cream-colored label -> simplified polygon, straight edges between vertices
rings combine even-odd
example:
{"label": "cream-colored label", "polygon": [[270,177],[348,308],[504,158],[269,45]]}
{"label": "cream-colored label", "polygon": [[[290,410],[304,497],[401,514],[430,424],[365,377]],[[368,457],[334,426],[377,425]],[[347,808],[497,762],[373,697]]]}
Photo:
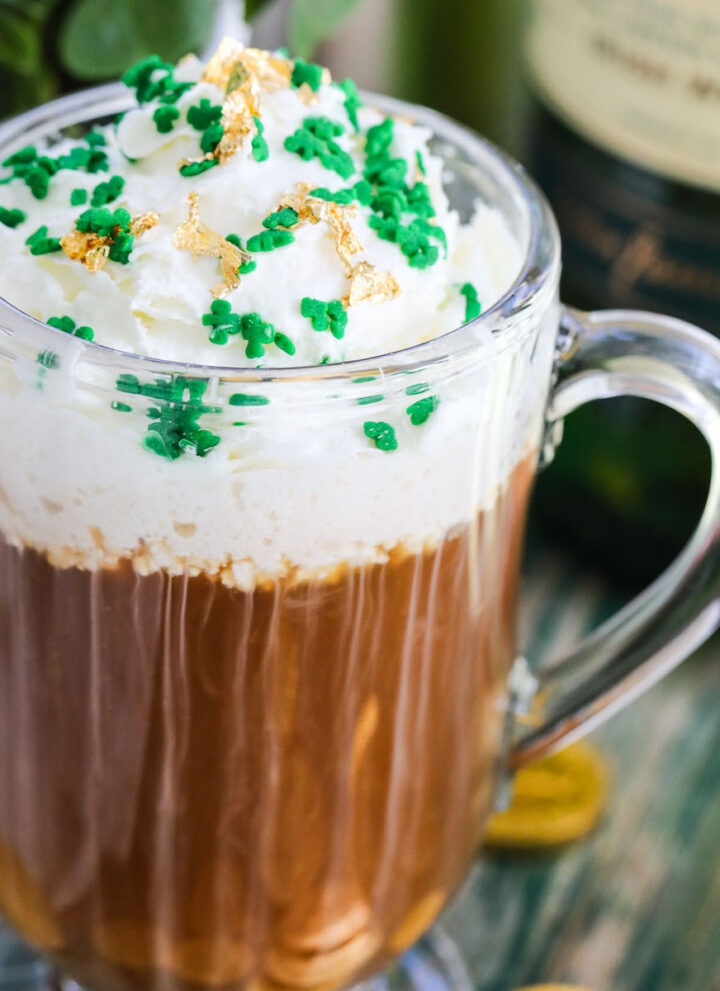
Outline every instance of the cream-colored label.
{"label": "cream-colored label", "polygon": [[542,95],[559,114],[589,139],[614,152],[681,181],[720,191],[720,0],[533,0],[533,14],[528,44],[529,67]]}

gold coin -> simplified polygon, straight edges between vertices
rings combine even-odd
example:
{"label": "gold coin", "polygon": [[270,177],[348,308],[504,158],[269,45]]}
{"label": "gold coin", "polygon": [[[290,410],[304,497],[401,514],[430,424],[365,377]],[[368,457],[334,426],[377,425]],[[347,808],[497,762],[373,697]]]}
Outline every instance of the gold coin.
{"label": "gold coin", "polygon": [[497,813],[490,818],[484,840],[486,846],[501,848],[542,848],[566,843],[585,835],[596,823],[605,806],[608,788],[608,774],[606,762],[596,749],[585,743],[577,743],[554,755],[539,760],[520,770],[515,776],[512,801],[508,810]]}

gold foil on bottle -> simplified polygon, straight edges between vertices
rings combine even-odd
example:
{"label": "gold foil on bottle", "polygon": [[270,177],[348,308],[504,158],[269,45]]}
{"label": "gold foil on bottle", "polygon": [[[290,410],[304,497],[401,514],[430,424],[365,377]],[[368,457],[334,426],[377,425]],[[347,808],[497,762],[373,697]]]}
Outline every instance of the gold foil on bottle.
{"label": "gold foil on bottle", "polygon": [[350,277],[351,283],[349,292],[342,301],[345,308],[367,301],[381,302],[397,297],[401,291],[399,284],[391,272],[380,272],[375,266],[366,261],[361,261],[351,270]]}
{"label": "gold foil on bottle", "polygon": [[209,228],[199,218],[199,198],[197,192],[188,195],[189,212],[188,219],[174,231],[173,241],[176,248],[191,251],[194,257],[209,256],[219,258],[223,281],[212,289],[213,296],[219,297],[240,285],[239,267],[252,256],[227,240],[223,236]]}

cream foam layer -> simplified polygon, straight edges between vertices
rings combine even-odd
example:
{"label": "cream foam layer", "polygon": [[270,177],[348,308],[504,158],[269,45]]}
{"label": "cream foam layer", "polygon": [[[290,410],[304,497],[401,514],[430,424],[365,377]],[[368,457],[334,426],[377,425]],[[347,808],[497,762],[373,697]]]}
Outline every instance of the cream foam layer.
{"label": "cream foam layer", "polygon": [[[140,411],[120,415],[101,400],[81,394],[62,377],[48,378],[42,392],[15,377],[19,369],[3,369],[0,392],[0,422],[17,425],[0,436],[0,531],[15,544],[34,546],[60,566],[105,567],[129,557],[139,571],[206,572],[245,590],[278,575],[323,577],[340,565],[386,560],[391,550],[429,548],[491,507],[517,463],[539,448],[557,315],[552,307],[545,326],[529,336],[525,347],[505,350],[483,366],[466,370],[444,388],[440,384],[441,405],[422,429],[413,426],[405,414],[407,395],[361,408],[353,401],[344,412],[276,405],[241,412],[250,426],[232,428],[226,411],[212,425],[223,441],[207,458],[184,457],[170,463],[143,449],[140,442],[146,423]],[[385,453],[369,446],[361,428],[366,416],[395,423],[400,448]],[[283,400],[292,404],[292,392],[283,388]],[[385,388],[381,380],[363,388]]]}
{"label": "cream foam layer", "polygon": [[[73,363],[82,360],[75,341],[57,334],[61,368],[41,374],[36,366],[0,366],[0,422],[15,425],[0,436],[0,531],[14,544],[36,547],[58,565],[109,566],[128,557],[139,571],[206,572],[242,589],[282,574],[321,576],[344,564],[384,560],[393,549],[430,547],[492,505],[515,465],[539,446],[557,318],[551,306],[545,328],[531,327],[521,345],[499,350],[487,327],[478,327],[474,366],[429,386],[441,404],[424,425],[410,424],[406,391],[383,381],[353,388],[384,395],[384,401],[360,407],[354,397],[311,407],[300,387],[270,385],[257,390],[271,400],[268,406],[203,415],[202,423],[222,441],[206,458],[187,453],[171,462],[142,447],[148,424],[142,402],[131,396],[132,414],[111,409],[108,395],[79,386]],[[145,109],[128,116],[109,140],[110,173],[126,177],[124,193],[114,204],[137,214],[153,208],[161,214],[157,226],[137,240],[130,265],[109,264],[94,274],[60,254],[30,257],[23,241],[38,221],[0,230],[0,294],[38,318],[64,313],[95,328],[97,341],[126,351],[188,361],[248,365],[241,343],[212,346],[200,319],[210,306],[209,287],[218,282],[217,262],[175,249],[171,234],[187,215],[186,193],[198,191],[202,220],[214,229],[247,238],[296,181],[339,188],[347,185],[315,162],[306,163],[282,149],[283,138],[312,113],[347,123],[341,90],[325,85],[311,108],[291,89],[263,95],[263,119],[271,157],[255,163],[246,146],[227,163],[191,180],[177,175],[177,159],[197,153],[198,134],[182,123],[169,135],[158,135]],[[341,298],[349,284],[332,242],[320,224],[298,229],[295,244],[258,257],[258,268],[226,297],[237,312],[257,311],[294,339],[298,352],[292,360],[274,349],[268,363],[316,363],[379,354],[430,339],[464,322],[465,305],[458,286],[471,280],[486,308],[508,287],[520,267],[520,249],[499,212],[481,205],[471,223],[461,224],[442,191],[442,162],[428,152],[428,131],[396,120],[393,153],[411,160],[421,151],[439,223],[448,235],[448,256],[427,270],[411,269],[395,245],[378,239],[360,210],[351,222],[366,251],[359,256],[392,273],[403,290],[397,299],[351,306],[344,339],[315,331],[299,313],[300,297]],[[71,188],[92,187],[107,176],[61,171],[55,175],[41,213],[51,235],[69,231],[79,211],[68,207]],[[362,431],[365,420],[390,422],[400,445],[394,452],[377,450]],[[2,186],[2,203],[34,214],[38,206],[22,182]],[[205,94],[215,102],[223,95],[203,82],[177,105],[182,110]],[[361,165],[361,142],[349,131],[339,140]],[[383,117],[367,107],[360,115],[363,131]],[[225,407],[213,381],[203,401]],[[130,166],[119,146],[129,155],[145,157]],[[111,387],[98,369],[96,386]]]}

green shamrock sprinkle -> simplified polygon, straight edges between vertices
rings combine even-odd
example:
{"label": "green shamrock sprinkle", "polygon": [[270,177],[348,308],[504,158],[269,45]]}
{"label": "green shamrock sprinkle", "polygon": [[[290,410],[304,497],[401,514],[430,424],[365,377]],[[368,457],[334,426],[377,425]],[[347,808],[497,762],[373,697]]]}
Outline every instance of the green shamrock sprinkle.
{"label": "green shamrock sprinkle", "polygon": [[367,157],[364,175],[367,180],[378,185],[392,188],[404,186],[408,168],[408,162],[402,158],[392,159],[385,155]]}
{"label": "green shamrock sprinkle", "polygon": [[153,113],[152,118],[159,133],[168,133],[172,131],[176,122],[180,116],[180,112],[176,106],[169,104],[162,104]]}
{"label": "green shamrock sprinkle", "polygon": [[95,187],[92,194],[91,203],[91,207],[102,207],[115,200],[123,191],[125,184],[125,179],[119,175],[115,175],[108,180],[100,183]]}
{"label": "green shamrock sprinkle", "polygon": [[58,354],[50,349],[46,349],[39,353],[36,360],[39,365],[46,369],[54,370],[60,367],[61,362]]}
{"label": "green shamrock sprinkle", "polygon": [[178,169],[181,176],[188,177],[193,177],[198,175],[219,164],[218,158],[207,158],[198,161],[192,162],[183,165]]}
{"label": "green shamrock sprinkle", "polygon": [[322,83],[323,74],[324,70],[322,66],[306,62],[302,57],[295,60],[291,80],[291,84],[293,88],[298,88],[306,83],[314,92],[318,91]]}
{"label": "green shamrock sprinkle", "polygon": [[308,297],[304,297],[301,302],[301,312],[302,316],[310,319],[313,329],[319,332],[330,330],[333,336],[339,340],[343,338],[347,324],[348,316],[340,300],[334,300],[326,302]]}
{"label": "green shamrock sprinkle", "polygon": [[410,418],[411,423],[415,426],[424,424],[438,407],[440,400],[436,394],[422,398],[408,406],[406,411]]}
{"label": "green shamrock sprinkle", "polygon": [[48,236],[48,229],[46,225],[43,225],[27,238],[25,243],[30,247],[30,253],[33,255],[43,255],[61,250],[61,242],[59,238],[52,237]]}
{"label": "green shamrock sprinkle", "polygon": [[402,189],[386,188],[382,188],[379,192],[373,199],[371,205],[374,212],[384,218],[399,221],[403,213],[408,210],[409,205],[407,196]]}
{"label": "green shamrock sprinkle", "polygon": [[228,398],[229,405],[236,406],[262,406],[267,405],[271,402],[267,397],[257,394],[235,393]]}
{"label": "green shamrock sprinkle", "polygon": [[77,144],[66,154],[60,156],[56,161],[57,169],[84,170],[90,173],[95,173],[109,170],[109,161],[107,155],[101,146]]}
{"label": "green shamrock sprinkle", "polygon": [[121,78],[125,85],[135,89],[138,102],[144,103],[157,98],[166,98],[173,102],[192,84],[178,83],[173,78],[174,68],[171,64],[164,61],[159,55],[153,54],[141,60],[123,74]]}
{"label": "green shamrock sprinkle", "polygon": [[217,299],[212,302],[210,312],[203,315],[202,320],[203,325],[211,328],[209,335],[209,342],[218,345],[224,345],[228,343],[229,337],[240,333],[240,317],[232,311],[231,304],[226,300]]}
{"label": "green shamrock sprinkle", "polygon": [[246,357],[253,359],[263,357],[265,353],[265,346],[273,343],[275,335],[275,330],[272,324],[265,322],[258,313],[253,312],[244,315],[241,319],[241,331],[246,344]]}
{"label": "green shamrock sprinkle", "polygon": [[284,146],[286,150],[296,154],[305,161],[309,161],[316,156],[324,167],[337,173],[345,180],[355,173],[355,167],[351,156],[339,146],[334,139],[344,133],[343,126],[325,117],[305,118],[302,126],[285,139]]}
{"label": "green shamrock sprinkle", "polygon": [[290,207],[287,207],[269,214],[263,221],[263,226],[268,229],[273,230],[279,227],[289,228],[297,224],[299,216],[296,210]]}
{"label": "green shamrock sprinkle", "polygon": [[348,78],[337,84],[344,93],[346,97],[344,102],[344,106],[351,124],[356,132],[360,130],[357,111],[364,105],[359,95],[356,84],[353,80]]}
{"label": "green shamrock sprinkle", "polygon": [[223,137],[224,129],[222,123],[216,122],[208,126],[203,133],[201,137],[200,144],[201,150],[206,153],[213,153]]}
{"label": "green shamrock sprinkle", "polygon": [[188,108],[186,115],[188,123],[194,128],[199,131],[204,131],[211,125],[220,121],[222,116],[222,105],[216,104],[212,104],[210,100],[206,98],[202,98],[199,103]]}
{"label": "green shamrock sprinkle", "polygon": [[265,128],[263,123],[259,117],[255,116],[253,118],[256,125],[257,131],[253,137],[251,143],[251,149],[253,157],[256,161],[261,162],[266,161],[269,157],[269,148],[264,135]]}
{"label": "green shamrock sprinkle", "polygon": [[366,421],[363,426],[364,433],[366,437],[374,442],[375,447],[383,451],[395,451],[398,447],[398,443],[394,429],[391,425],[383,421]]}
{"label": "green shamrock sprinkle", "polygon": [[357,404],[362,406],[367,405],[374,404],[383,401],[385,397],[382,395],[370,395],[372,396],[362,397],[357,400]]}
{"label": "green shamrock sprinkle", "polygon": [[95,148],[99,147],[103,147],[107,145],[107,141],[104,134],[100,131],[94,128],[92,128],[84,137],[85,142],[91,147]]}
{"label": "green shamrock sprinkle", "polygon": [[89,341],[94,340],[94,332],[92,328],[85,325],[81,326],[77,326],[74,320],[70,317],[66,315],[64,316],[54,316],[47,319],[47,324],[68,334]]}
{"label": "green shamrock sprinkle", "polygon": [[414,222],[406,227],[400,227],[398,231],[397,242],[411,267],[422,269],[435,265],[439,258],[439,250],[436,245],[431,244],[428,234],[417,228]]}
{"label": "green shamrock sprinkle", "polygon": [[425,162],[422,153],[418,150],[416,153],[416,161],[419,171],[424,177],[427,173]]}
{"label": "green shamrock sprinkle", "polygon": [[281,350],[291,356],[297,352],[294,344],[288,336],[281,332],[275,330],[273,343]]}
{"label": "green shamrock sprinkle", "polygon": [[118,208],[113,211],[106,207],[98,207],[84,210],[77,219],[75,225],[76,229],[84,233],[95,233],[102,237],[109,238],[110,244],[108,256],[109,260],[124,264],[128,263],[134,243],[134,237],[130,232],[131,215],[125,208]]}
{"label": "green shamrock sprinkle", "polygon": [[128,404],[120,401],[114,400],[111,404],[111,408],[116,411],[125,412],[132,412],[132,407]]}
{"label": "green shamrock sprinkle", "polygon": [[426,219],[434,217],[436,212],[432,204],[429,187],[423,182],[417,182],[414,186],[409,189],[407,195],[407,203],[409,211],[414,213],[419,217]]}
{"label": "green shamrock sprinkle", "polygon": [[373,197],[373,193],[371,185],[365,180],[359,180],[351,187],[333,192],[328,187],[318,187],[310,191],[311,196],[328,201],[337,203],[341,205],[349,205],[357,200],[362,205],[369,206]]}
{"label": "green shamrock sprinkle", "polygon": [[33,162],[38,158],[35,146],[28,145],[21,148],[2,161],[2,166],[12,168],[18,165],[25,165]]}
{"label": "green shamrock sprinkle", "polygon": [[22,210],[15,208],[11,209],[0,206],[0,223],[10,228],[14,228],[27,219],[27,214]]}
{"label": "green shamrock sprinkle", "polygon": [[394,139],[394,134],[395,124],[392,118],[385,118],[381,123],[368,129],[366,136],[365,151],[368,158],[387,154]]}
{"label": "green shamrock sprinkle", "polygon": [[70,200],[70,204],[74,206],[84,205],[87,201],[88,195],[87,189],[78,187],[71,191]]}
{"label": "green shamrock sprinkle", "polygon": [[413,396],[423,394],[429,390],[429,385],[426,383],[417,383],[410,386],[405,390],[407,396]]}
{"label": "green shamrock sprinkle", "polygon": [[478,317],[482,311],[482,307],[479,299],[477,290],[472,283],[466,282],[460,289],[461,294],[466,297],[465,323],[466,323]]}
{"label": "green shamrock sprinkle", "polygon": [[[238,271],[238,275],[245,275],[254,271],[257,267],[257,262],[254,260],[248,260],[240,264]],[[243,249],[242,241],[238,235],[232,233],[226,236],[226,240],[233,244],[238,248]]]}
{"label": "green shamrock sprinkle", "polygon": [[220,413],[220,408],[206,405],[202,401],[207,388],[207,380],[190,378],[183,376],[172,376],[169,380],[158,378],[153,383],[141,384],[136,375],[124,374],[117,379],[116,386],[119,391],[135,395],[141,395],[156,400],[157,405],[149,407],[147,414],[150,421],[143,443],[145,449],[168,460],[177,460],[185,451],[194,452],[196,456],[204,457],[220,443],[221,438],[199,425],[199,419],[204,413]]}
{"label": "green shamrock sprinkle", "polygon": [[268,252],[289,244],[295,240],[295,236],[291,231],[276,229],[274,230],[266,230],[250,237],[247,242],[247,250],[251,252]]}

